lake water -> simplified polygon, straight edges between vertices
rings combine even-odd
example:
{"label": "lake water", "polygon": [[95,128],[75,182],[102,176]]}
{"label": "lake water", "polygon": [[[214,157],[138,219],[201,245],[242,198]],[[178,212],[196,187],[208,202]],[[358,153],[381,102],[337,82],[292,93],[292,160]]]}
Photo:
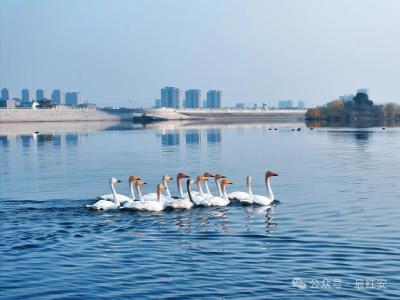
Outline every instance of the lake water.
{"label": "lake water", "polygon": [[[154,298],[186,298],[319,299],[323,298],[400,299],[400,128],[342,128],[308,129],[302,124],[198,124],[162,123],[146,126],[127,124],[54,124],[0,125],[0,298],[8,299],[37,298],[43,299]],[[278,203],[270,209],[234,203],[228,207],[198,208],[157,213],[128,211],[98,212],[88,210],[83,206],[94,202],[95,196],[109,192],[108,179],[112,175],[125,181],[117,186],[119,192],[128,194],[128,175],[138,175],[147,182],[143,192],[152,192],[164,173],[174,176],[182,170],[193,177],[205,171],[224,174],[233,181],[228,191],[245,190],[245,176],[253,175],[255,193],[264,194],[263,175],[267,169],[279,173],[271,182]],[[170,188],[175,194],[177,188],[171,183]],[[300,126],[302,131],[291,131]]]}

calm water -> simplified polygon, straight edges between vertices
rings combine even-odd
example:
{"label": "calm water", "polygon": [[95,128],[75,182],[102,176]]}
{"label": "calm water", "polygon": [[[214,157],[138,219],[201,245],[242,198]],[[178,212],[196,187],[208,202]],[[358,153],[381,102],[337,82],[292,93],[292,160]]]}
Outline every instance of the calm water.
{"label": "calm water", "polygon": [[[178,297],[251,298],[319,299],[323,297],[400,299],[400,182],[400,128],[336,129],[308,129],[300,125],[198,125],[166,123],[144,128],[129,124],[121,126],[103,124],[54,125],[3,126],[0,130],[0,297],[9,299],[32,298],[49,299],[72,298],[174,298]],[[272,179],[272,187],[280,202],[271,209],[236,204],[223,208],[199,208],[183,211],[165,211],[159,214],[142,212],[96,212],[85,209],[85,205],[93,202],[96,195],[108,193],[108,178],[113,175],[125,181],[117,186],[119,192],[128,194],[127,179],[129,175],[137,175],[146,180],[145,192],[151,192],[164,174],[174,175],[182,170],[193,176],[205,171],[223,173],[235,183],[228,190],[244,189],[245,175],[253,175],[255,193],[264,193],[263,174],[269,168],[281,175]],[[40,134],[34,136],[35,126],[39,126]],[[304,129],[293,132],[291,128],[300,126]],[[280,130],[268,130],[277,126]]]}

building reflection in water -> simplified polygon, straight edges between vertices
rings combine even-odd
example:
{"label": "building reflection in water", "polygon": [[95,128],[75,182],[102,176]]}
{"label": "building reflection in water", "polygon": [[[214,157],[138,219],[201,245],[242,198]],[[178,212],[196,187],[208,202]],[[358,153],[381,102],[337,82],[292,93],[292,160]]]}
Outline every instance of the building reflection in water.
{"label": "building reflection in water", "polygon": [[7,147],[8,145],[8,137],[4,135],[0,136],[0,145],[4,147]]}
{"label": "building reflection in water", "polygon": [[201,140],[201,131],[197,129],[189,129],[191,130],[186,130],[185,133],[186,140],[186,144],[193,145],[199,145]]}
{"label": "building reflection in water", "polygon": [[207,129],[207,142],[210,143],[221,143],[222,139],[222,130],[218,128],[209,128],[211,129]]}
{"label": "building reflection in water", "polygon": [[180,143],[180,139],[179,132],[166,132],[161,135],[162,141],[162,145],[172,146],[179,145]]}
{"label": "building reflection in water", "polygon": [[181,136],[185,139],[185,144],[188,145],[199,146],[202,141],[202,135],[204,131],[207,138],[207,143],[213,144],[217,144],[222,142],[222,130],[218,128],[209,128],[205,130],[197,129],[165,130],[161,132],[161,142],[162,146],[176,146],[180,144],[180,140]]}
{"label": "building reflection in water", "polygon": [[21,143],[23,149],[24,148],[37,147],[35,146],[41,147],[50,145],[56,148],[58,148],[65,144],[70,145],[77,145],[80,141],[80,134],[71,133],[67,134],[43,133],[35,134],[11,135],[12,136],[2,135],[0,137],[0,146],[6,147],[10,147],[10,140],[13,141],[12,146],[16,146]]}

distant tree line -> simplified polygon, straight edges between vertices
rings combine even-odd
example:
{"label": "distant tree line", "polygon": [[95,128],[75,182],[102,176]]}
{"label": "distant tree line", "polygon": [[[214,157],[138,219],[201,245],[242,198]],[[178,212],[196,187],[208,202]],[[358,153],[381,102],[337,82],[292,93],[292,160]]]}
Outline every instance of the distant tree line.
{"label": "distant tree line", "polygon": [[346,121],[369,120],[400,120],[400,105],[393,103],[389,103],[381,105],[375,105],[369,98],[367,94],[363,93],[358,93],[351,101],[335,100],[332,101],[323,106],[315,108],[308,109],[306,116],[306,120],[341,122]]}

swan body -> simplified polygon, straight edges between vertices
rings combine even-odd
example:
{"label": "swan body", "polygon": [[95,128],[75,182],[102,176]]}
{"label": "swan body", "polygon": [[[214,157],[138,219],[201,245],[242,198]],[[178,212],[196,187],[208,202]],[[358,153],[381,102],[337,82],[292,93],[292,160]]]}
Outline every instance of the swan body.
{"label": "swan body", "polygon": [[197,177],[196,181],[197,189],[198,187],[198,192],[195,192],[191,191],[192,201],[195,205],[200,206],[211,206],[210,202],[206,199],[213,197],[212,195],[204,193],[201,185],[203,181],[206,181],[207,179],[205,176],[201,175]]}
{"label": "swan body", "polygon": [[234,200],[238,200],[242,202],[247,202],[253,195],[251,187],[252,178],[251,176],[247,176],[246,179],[246,184],[249,192],[237,191],[230,193],[227,195],[229,199]]}
{"label": "swan body", "polygon": [[[131,200],[131,198],[122,194],[116,194],[116,197],[121,204],[122,204]],[[105,194],[107,195],[97,196],[98,201],[99,200],[102,200],[113,201],[113,194]]]}
{"label": "swan body", "polygon": [[86,205],[86,207],[91,209],[107,211],[108,210],[116,210],[119,208],[120,204],[109,200],[98,200],[98,201],[91,205]]}
{"label": "swan body", "polygon": [[222,197],[216,196],[210,197],[205,200],[206,201],[208,202],[210,206],[226,206],[230,204],[230,201],[227,195],[226,190],[225,188],[227,184],[232,184],[232,182],[228,179],[223,179],[220,184],[221,188]]}
{"label": "swan body", "polygon": [[[167,201],[171,198],[171,194],[167,184],[168,179],[169,180],[173,180],[173,178],[167,175],[164,175],[162,178],[162,184],[163,184],[165,188],[166,196],[162,195],[161,196],[162,200]],[[143,197],[144,201],[155,200],[157,200],[157,193],[150,193],[143,195]]]}
{"label": "swan body", "polygon": [[113,199],[111,200],[105,200],[103,199],[98,201],[91,205],[86,205],[86,207],[91,209],[107,211],[108,210],[114,210],[119,209],[120,205],[120,203],[118,199],[117,194],[114,187],[114,184],[122,182],[116,178],[112,177],[109,181],[110,187],[112,191]]}
{"label": "swan body", "polygon": [[[133,199],[135,199],[135,193],[134,195],[132,184],[139,178],[136,176],[130,176],[128,181],[131,194],[131,197],[126,196],[122,194],[117,194],[115,195],[117,199],[122,205],[132,200]],[[102,200],[106,200],[113,201],[114,197],[115,196],[111,193],[112,194],[101,195],[103,196],[97,196],[97,199]]]}
{"label": "swan body", "polygon": [[146,184],[141,180],[137,180],[135,185],[137,194],[138,194],[139,201],[132,201],[125,205],[124,208],[131,209],[159,212],[165,209],[166,206],[165,206],[164,202],[161,197],[161,191],[165,189],[164,185],[162,184],[157,185],[157,198],[152,200],[145,200],[142,194],[141,195],[140,186],[144,184]]}
{"label": "swan body", "polygon": [[277,176],[279,175],[271,171],[267,171],[265,175],[265,179],[267,194],[266,196],[260,195],[253,195],[249,198],[241,201],[243,203],[247,203],[252,204],[250,203],[258,204],[263,206],[267,206],[272,204],[275,198],[270,184],[270,177]]}

